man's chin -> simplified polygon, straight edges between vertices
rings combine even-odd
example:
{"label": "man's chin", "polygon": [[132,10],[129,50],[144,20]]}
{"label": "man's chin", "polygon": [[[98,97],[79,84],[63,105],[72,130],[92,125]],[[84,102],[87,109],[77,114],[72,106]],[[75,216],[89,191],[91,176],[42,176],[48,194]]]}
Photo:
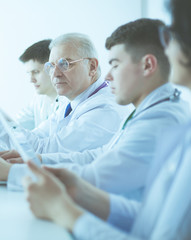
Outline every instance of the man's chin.
{"label": "man's chin", "polygon": [[116,98],[116,100],[117,104],[122,105],[126,105],[130,103],[126,103],[128,102],[123,100],[123,99]]}
{"label": "man's chin", "polygon": [[36,90],[36,93],[39,95],[45,95],[45,93],[44,92],[40,90]]}

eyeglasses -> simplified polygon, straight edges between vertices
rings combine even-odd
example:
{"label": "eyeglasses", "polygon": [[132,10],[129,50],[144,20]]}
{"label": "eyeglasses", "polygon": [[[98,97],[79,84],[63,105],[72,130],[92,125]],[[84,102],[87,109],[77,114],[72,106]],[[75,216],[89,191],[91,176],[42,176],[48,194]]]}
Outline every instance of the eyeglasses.
{"label": "eyeglasses", "polygon": [[66,59],[64,58],[62,58],[58,60],[57,64],[54,64],[50,62],[46,62],[44,65],[45,72],[47,72],[51,77],[54,72],[56,66],[58,67],[60,71],[65,72],[69,70],[70,69],[70,65],[73,65],[71,64],[76,63],[82,61],[86,59],[91,59],[89,58],[82,58],[77,60],[71,61],[70,62]]}
{"label": "eyeglasses", "polygon": [[159,35],[160,41],[162,45],[164,48],[168,47],[169,44],[172,39],[174,38],[175,34],[172,28],[173,27],[165,26],[160,26],[159,29]]}

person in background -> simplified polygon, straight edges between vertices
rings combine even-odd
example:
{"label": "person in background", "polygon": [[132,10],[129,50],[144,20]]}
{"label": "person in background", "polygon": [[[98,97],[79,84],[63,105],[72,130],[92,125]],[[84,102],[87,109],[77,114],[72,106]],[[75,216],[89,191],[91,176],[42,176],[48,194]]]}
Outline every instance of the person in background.
{"label": "person in background", "polygon": [[14,119],[16,123],[27,129],[31,130],[35,128],[49,117],[54,111],[58,106],[57,92],[53,86],[49,75],[45,72],[44,68],[44,64],[48,61],[50,53],[49,44],[50,46],[51,39],[47,39],[35,43],[26,49],[23,54],[18,58],[24,65],[29,76],[31,82],[34,86],[36,93],[37,93],[31,101],[27,106],[17,113]]}
{"label": "person in background", "polygon": [[[147,193],[144,204],[140,216],[136,219],[141,219],[137,227],[135,227],[133,233],[136,237],[129,236],[85,211],[75,203],[81,201],[79,194],[81,190],[83,196],[85,189],[89,189],[89,197],[92,198],[97,195],[97,200],[100,204],[94,206],[94,212],[96,211],[96,207],[98,207],[99,216],[105,219],[104,212],[113,210],[119,222],[126,220],[127,225],[139,211],[139,208],[135,207],[135,212],[129,205],[130,201],[123,199],[124,203],[128,203],[129,208],[124,208],[125,204],[122,204],[123,215],[118,218],[118,212],[121,200],[121,197],[116,196],[116,205],[108,205],[109,197],[106,193],[102,192],[98,194],[98,190],[73,174],[66,171],[62,175],[62,179],[56,174],[57,170],[49,172],[44,169],[40,169],[29,161],[28,165],[38,178],[38,182],[34,183],[29,178],[25,180],[25,184],[28,195],[28,199],[32,211],[37,217],[53,221],[69,230],[75,237],[75,239],[94,239],[98,240],[107,239],[172,239],[188,240],[191,236],[191,220],[190,222],[191,210],[190,205],[191,201],[190,180],[190,174],[191,138],[191,119],[187,117],[188,123],[167,132],[168,139],[162,138],[162,149],[160,145],[156,155],[158,159],[157,166],[159,165],[158,172],[154,172],[155,177],[150,185],[156,187],[157,181],[159,184],[159,195],[154,195],[151,187]],[[191,71],[191,30],[190,26],[191,22],[191,2],[188,0],[171,0],[170,5],[172,10],[173,20],[172,26],[168,28],[164,27],[161,36],[166,48],[166,52],[173,70],[170,78],[173,82],[177,81],[181,84],[191,89],[191,79],[190,75]],[[150,219],[152,228],[147,231],[147,223]],[[84,205],[79,205],[89,210],[88,200]],[[153,209],[156,214],[156,206],[159,206],[159,211],[157,215],[153,214]],[[146,208],[146,219],[143,213]],[[158,216],[158,226],[155,220]],[[188,108],[188,116],[191,115]],[[163,150],[166,154],[160,154]],[[167,150],[170,155],[166,155]],[[163,198],[165,192],[167,196]],[[126,218],[122,219],[126,213]]]}

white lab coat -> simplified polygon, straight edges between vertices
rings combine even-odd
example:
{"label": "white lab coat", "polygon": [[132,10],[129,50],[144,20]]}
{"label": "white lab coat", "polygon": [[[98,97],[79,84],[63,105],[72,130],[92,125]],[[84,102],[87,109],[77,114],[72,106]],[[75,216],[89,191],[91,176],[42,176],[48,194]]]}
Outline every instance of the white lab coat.
{"label": "white lab coat", "polygon": [[[156,144],[156,140],[162,130],[168,126],[177,126],[188,119],[189,114],[187,110],[188,108],[187,104],[182,100],[178,101],[166,101],[147,109],[146,108],[157,101],[165,98],[171,96],[174,91],[174,89],[170,83],[168,83],[153,91],[147,96],[137,109],[133,118],[128,123],[117,143],[110,149],[112,141],[106,146],[104,146],[105,152],[97,158],[90,164],[83,166],[74,163],[76,159],[73,159],[73,163],[65,163],[55,165],[58,167],[66,167],[97,187],[112,193],[121,194],[133,199],[140,199],[142,191],[145,186],[150,165],[154,157]],[[8,180],[8,186],[12,186],[17,183],[19,184],[21,176],[25,172],[24,167],[16,164],[11,168]],[[93,158],[90,150],[87,154]],[[86,152],[82,152],[81,156],[86,155]],[[93,150],[95,156],[96,150]],[[79,152],[77,156],[79,159]]]}
{"label": "white lab coat", "polygon": [[103,81],[99,79],[91,86],[72,101],[71,104],[73,110],[65,119],[64,117],[65,107],[60,109],[46,121],[45,121],[37,128],[32,131],[23,130],[26,137],[36,153],[50,153],[61,152],[82,151],[86,149],[90,149],[95,148],[107,143],[118,129],[122,119],[121,113],[118,109],[113,96],[110,91],[109,87],[103,88],[91,97],[88,97],[94,90],[101,85]]}
{"label": "white lab coat", "polygon": [[[121,194],[133,199],[140,199],[142,190],[145,186],[146,180],[150,165],[154,158],[155,154],[156,140],[162,130],[169,126],[177,126],[187,120],[189,116],[188,105],[183,100],[175,101],[166,101],[147,109],[147,107],[157,101],[165,98],[171,96],[174,90],[171,84],[168,83],[155,90],[146,97],[137,109],[132,119],[127,123],[126,127],[122,132],[121,136],[111,149],[112,141],[102,149],[98,149],[99,153],[105,151],[100,156],[94,159],[94,156],[97,156],[96,150],[68,155],[74,158],[72,160],[73,163],[69,163],[68,158],[66,154],[63,155],[63,159],[66,155],[66,160],[67,162],[56,165],[56,167],[63,167],[67,168],[97,187],[112,193]],[[91,163],[82,166],[75,163],[80,157],[87,160],[87,156],[89,155]],[[77,155],[77,160],[74,159]]]}
{"label": "white lab coat", "polygon": [[96,240],[115,239],[121,240],[142,239],[163,239],[167,240],[176,239],[190,239],[191,235],[191,207],[191,193],[190,188],[191,176],[190,171],[191,167],[191,163],[190,159],[191,155],[191,120],[189,123],[182,126],[171,129],[167,129],[160,137],[158,141],[158,145],[156,153],[156,159],[151,169],[151,174],[148,180],[148,188],[145,199],[140,210],[140,204],[118,196],[111,195],[110,218],[113,217],[113,222],[109,221],[116,226],[128,232],[136,216],[138,216],[130,236],[106,223],[97,218],[91,214],[86,213],[77,220],[73,230],[73,234],[77,240],[86,239]]}
{"label": "white lab coat", "polygon": [[[56,113],[56,114],[43,123],[36,129],[31,132],[26,130],[23,130],[28,141],[37,153],[56,152],[63,152],[65,153],[73,151],[82,151],[86,149],[93,149],[102,146],[108,142],[119,128],[121,121],[124,116],[124,110],[119,109],[117,104],[115,103],[114,98],[111,94],[109,87],[102,88],[102,89],[92,96],[88,98],[91,93],[101,85],[103,81],[99,79],[76,99],[71,103],[73,110],[65,119],[64,114],[65,108],[60,108]],[[11,168],[8,179],[8,186],[11,186],[19,184],[20,186],[23,173],[25,176],[25,166],[15,164]],[[127,110],[127,111],[129,115],[129,110]]]}
{"label": "white lab coat", "polygon": [[[168,129],[161,135],[156,154],[156,163],[151,170],[151,177],[149,178],[147,194],[141,210],[136,221],[133,229],[133,233],[148,240],[148,236],[152,239],[165,239],[169,240],[174,239],[190,239],[191,235],[190,226],[191,228],[190,218],[191,208],[190,210],[191,202],[191,193],[190,188],[191,176],[190,172],[191,166],[191,121],[187,124],[176,128]],[[145,226],[141,223],[146,222]]]}
{"label": "white lab coat", "polygon": [[27,106],[17,113],[15,117],[15,121],[24,128],[31,130],[37,127],[39,124],[48,119],[48,118],[56,109],[58,105],[58,103],[56,100],[53,102],[45,95],[35,95],[31,101]]}

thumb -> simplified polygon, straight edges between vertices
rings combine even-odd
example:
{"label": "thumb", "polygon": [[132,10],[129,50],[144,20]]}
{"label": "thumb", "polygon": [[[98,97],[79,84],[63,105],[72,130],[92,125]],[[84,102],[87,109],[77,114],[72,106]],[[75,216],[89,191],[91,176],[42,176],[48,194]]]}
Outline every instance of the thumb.
{"label": "thumb", "polygon": [[60,169],[59,168],[55,168],[44,166],[43,165],[43,169],[44,169],[49,172],[55,175],[56,176],[58,176],[60,172]]}
{"label": "thumb", "polygon": [[18,163],[24,163],[23,159],[21,158],[14,158],[6,160],[8,163],[13,163],[11,164]]}

